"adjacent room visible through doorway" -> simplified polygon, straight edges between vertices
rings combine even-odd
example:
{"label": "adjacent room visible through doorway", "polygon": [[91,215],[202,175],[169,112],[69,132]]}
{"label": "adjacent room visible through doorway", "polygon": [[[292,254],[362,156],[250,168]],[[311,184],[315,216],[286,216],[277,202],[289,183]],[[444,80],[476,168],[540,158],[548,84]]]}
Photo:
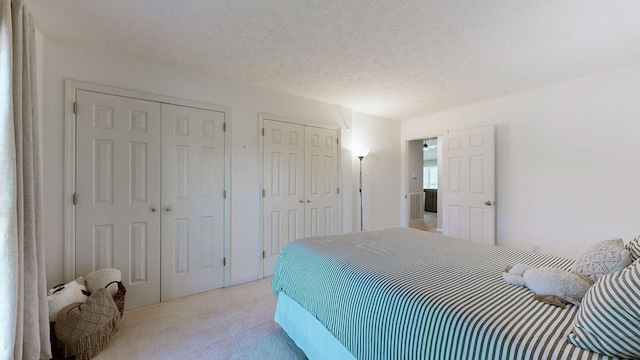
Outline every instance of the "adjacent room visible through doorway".
{"label": "adjacent room visible through doorway", "polygon": [[410,141],[408,149],[409,157],[409,187],[410,217],[409,226],[413,228],[434,232],[441,233],[440,226],[441,220],[438,215],[438,165],[439,151],[438,149],[439,141],[437,137],[431,137],[429,138],[414,140]]}

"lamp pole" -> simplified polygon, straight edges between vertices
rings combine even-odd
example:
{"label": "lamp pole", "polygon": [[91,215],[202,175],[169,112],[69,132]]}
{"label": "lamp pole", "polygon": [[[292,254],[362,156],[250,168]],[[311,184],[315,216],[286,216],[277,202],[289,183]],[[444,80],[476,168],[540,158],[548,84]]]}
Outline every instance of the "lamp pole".
{"label": "lamp pole", "polygon": [[363,208],[362,181],[362,162],[363,158],[367,156],[369,154],[369,150],[367,149],[362,149],[357,151],[356,150],[355,154],[358,158],[360,163],[359,184],[360,202],[360,231],[362,232],[364,228],[363,225]]}
{"label": "lamp pole", "polygon": [[363,149],[355,151],[355,155],[360,159],[360,231],[364,231],[364,222],[361,220],[363,219],[362,212],[362,160],[365,156],[369,155],[369,149]]}
{"label": "lamp pole", "polygon": [[365,156],[358,156],[360,163],[359,181],[360,211],[360,230],[362,233],[363,229],[363,212],[362,191],[362,161],[364,157]]}

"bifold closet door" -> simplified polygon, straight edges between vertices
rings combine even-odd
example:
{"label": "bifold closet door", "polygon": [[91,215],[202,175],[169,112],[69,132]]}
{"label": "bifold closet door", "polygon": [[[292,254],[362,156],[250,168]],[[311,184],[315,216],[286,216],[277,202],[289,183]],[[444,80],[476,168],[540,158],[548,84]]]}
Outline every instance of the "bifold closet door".
{"label": "bifold closet door", "polygon": [[160,145],[161,107],[159,103],[78,90],[76,96],[78,108],[76,119],[76,192],[77,196],[76,215],[76,276],[82,276],[97,269],[112,267],[121,269],[123,282],[127,288],[126,308],[130,309],[160,302]]}
{"label": "bifold closet door", "polygon": [[265,119],[263,124],[264,128],[263,155],[263,180],[264,192],[262,213],[264,258],[263,263],[263,276],[272,275],[280,252],[287,244],[297,239],[310,236],[330,235],[338,233],[338,201],[337,186],[338,166],[337,131],[309,126]]}
{"label": "bifold closet door", "polygon": [[223,286],[224,273],[223,269],[224,249],[224,113],[219,112],[172,105],[162,104],[162,222],[161,299],[164,301],[216,288]]}

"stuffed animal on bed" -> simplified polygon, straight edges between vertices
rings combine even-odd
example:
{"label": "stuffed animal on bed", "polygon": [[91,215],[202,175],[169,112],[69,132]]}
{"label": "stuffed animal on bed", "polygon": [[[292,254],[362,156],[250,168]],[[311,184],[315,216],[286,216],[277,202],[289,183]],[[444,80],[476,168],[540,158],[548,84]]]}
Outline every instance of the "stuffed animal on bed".
{"label": "stuffed animal on bed", "polygon": [[591,284],[578,275],[556,268],[547,267],[537,268],[524,264],[515,264],[517,265],[507,267],[502,275],[505,282],[512,285],[519,286],[527,288],[536,294],[534,299],[563,308],[569,303],[579,306],[582,299],[591,285]]}

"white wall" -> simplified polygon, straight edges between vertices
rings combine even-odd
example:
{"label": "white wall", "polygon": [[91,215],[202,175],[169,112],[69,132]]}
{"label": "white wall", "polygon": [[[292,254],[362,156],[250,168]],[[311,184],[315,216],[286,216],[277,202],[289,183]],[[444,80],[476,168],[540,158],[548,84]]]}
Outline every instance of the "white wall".
{"label": "white wall", "polygon": [[414,140],[409,142],[407,152],[408,162],[409,166],[407,174],[409,177],[409,193],[423,192],[423,140]]}
{"label": "white wall", "polygon": [[[370,149],[370,154],[362,160],[363,176],[363,217],[365,230],[373,230],[389,227],[400,226],[401,207],[400,158],[400,123],[396,121],[355,112],[351,115],[353,120],[352,133],[352,149]],[[359,172],[359,160],[352,155],[354,200],[353,205],[353,230],[360,230],[360,203],[358,190]]]}
{"label": "white wall", "polygon": [[[351,122],[351,110],[324,103],[235,83],[228,80],[179,67],[150,62],[100,49],[88,49],[46,38],[44,42],[43,124],[44,200],[43,215],[48,284],[52,285],[63,282],[63,188],[64,124],[63,119],[64,79],[68,78],[174,97],[228,106],[232,108],[231,137],[232,154],[231,219],[231,285],[257,279],[260,272],[259,262],[260,246],[259,226],[258,129],[258,113],[262,112],[342,126],[343,146],[350,144],[350,132],[343,127]],[[351,208],[353,193],[349,186],[344,186],[343,227],[345,231],[351,231]],[[352,184],[351,169],[350,156],[343,156],[342,184]],[[394,134],[400,134],[398,126]]]}
{"label": "white wall", "polygon": [[440,134],[446,129],[457,130],[491,124],[496,125],[497,173],[497,243],[504,246],[529,250],[535,245],[540,246],[542,252],[574,258],[578,256],[589,246],[599,241],[614,237],[621,237],[627,242],[640,233],[638,218],[640,211],[640,105],[640,66],[612,71],[469,105],[432,115],[402,122],[402,140]]}

